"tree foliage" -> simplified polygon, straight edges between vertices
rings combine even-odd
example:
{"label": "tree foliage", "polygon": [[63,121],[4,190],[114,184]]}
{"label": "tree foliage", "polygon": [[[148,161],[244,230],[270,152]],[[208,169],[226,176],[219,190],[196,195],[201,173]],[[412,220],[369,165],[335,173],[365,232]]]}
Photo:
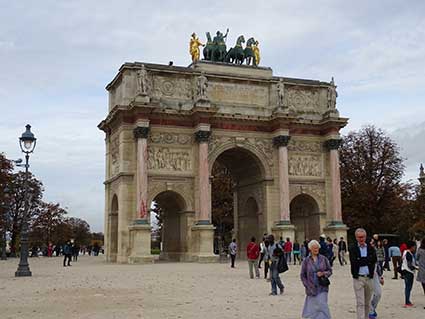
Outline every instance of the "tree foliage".
{"label": "tree foliage", "polygon": [[18,172],[13,174],[9,184],[10,192],[8,208],[9,218],[9,230],[12,235],[11,246],[16,248],[17,246],[19,236],[22,228],[25,209],[25,201],[28,197],[29,208],[27,219],[30,224],[32,220],[36,219],[40,211],[41,200],[42,196],[43,188],[42,182],[37,179],[30,173],[28,173],[28,196],[26,198],[25,183],[25,172]]}
{"label": "tree foliage", "polygon": [[217,161],[214,164],[212,171],[213,178],[212,189],[212,221],[222,236],[232,230],[234,226],[233,213],[233,180],[229,170]]}
{"label": "tree foliage", "polygon": [[[412,186],[401,182],[404,169],[403,160],[400,155],[398,146],[381,130],[370,125],[357,132],[352,132],[343,138],[343,143],[340,153],[341,175],[341,187],[344,222],[351,228],[362,227],[369,231],[384,233],[393,233],[400,231],[400,221],[406,219],[412,194]],[[404,221],[410,223],[411,217]]]}
{"label": "tree foliage", "polygon": [[66,239],[61,237],[61,233],[58,228],[64,221],[65,215],[68,213],[57,203],[49,203],[41,202],[38,209],[38,213],[36,217],[31,222],[31,226],[30,239],[31,243],[40,245],[44,244],[47,245],[51,242],[62,242]]}

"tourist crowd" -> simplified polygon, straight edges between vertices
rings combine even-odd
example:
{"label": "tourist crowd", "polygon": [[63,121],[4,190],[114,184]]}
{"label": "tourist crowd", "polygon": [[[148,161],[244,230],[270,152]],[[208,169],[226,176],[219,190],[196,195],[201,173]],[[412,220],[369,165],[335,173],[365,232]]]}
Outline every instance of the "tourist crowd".
{"label": "tourist crowd", "polygon": [[[377,234],[369,240],[365,230],[360,228],[355,231],[356,242],[349,249],[343,237],[338,240],[321,235],[319,240],[306,240],[301,244],[296,241],[291,242],[290,238],[276,240],[272,234],[264,234],[261,242],[257,243],[254,236],[246,248],[246,253],[250,278],[260,278],[260,270],[264,266],[264,278],[271,283],[271,295],[275,295],[284,293],[284,285],[279,275],[288,270],[288,264],[301,264],[300,280],[305,288],[306,296],[301,318],[324,319],[331,318],[328,303],[328,294],[333,265],[337,258],[341,266],[347,265],[347,259],[349,259],[356,302],[357,319],[377,319],[377,307],[381,298],[384,281],[384,271],[391,271],[391,262],[394,274],[392,279],[397,280],[399,276],[403,279],[405,284],[404,297],[404,308],[413,307],[410,297],[415,275],[417,271],[417,281],[421,284],[425,295],[425,238],[421,241],[409,241],[398,246],[394,243],[390,244],[387,239],[381,240]],[[229,246],[231,261],[231,267],[235,268],[235,262],[238,251],[238,246],[234,238]]]}

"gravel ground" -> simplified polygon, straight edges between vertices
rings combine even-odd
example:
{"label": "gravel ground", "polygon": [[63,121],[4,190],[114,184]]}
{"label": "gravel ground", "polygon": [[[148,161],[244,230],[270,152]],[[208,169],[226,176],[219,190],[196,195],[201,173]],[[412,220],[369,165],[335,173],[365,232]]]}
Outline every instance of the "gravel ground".
{"label": "gravel ground", "polygon": [[[249,279],[247,262],[237,261],[236,269],[232,269],[226,264],[162,263],[143,265],[125,265],[105,263],[103,256],[95,257],[83,256],[70,267],[62,267],[62,258],[30,258],[30,265],[33,276],[25,278],[15,278],[14,273],[17,267],[18,258],[0,262],[0,319],[17,318],[45,319],[54,318],[100,318],[104,319],[115,318],[199,318],[203,315],[205,319],[220,318],[300,318],[304,300],[304,290],[299,279],[300,266],[292,266],[290,270],[282,276],[285,286],[285,295],[269,296],[270,284],[263,279]],[[382,299],[378,309],[379,318],[395,318],[414,319],[425,318],[425,296],[419,284],[415,281],[411,299],[417,307],[409,309],[402,308],[404,297],[404,283],[400,280],[391,280],[392,273],[386,272]],[[335,265],[330,287],[329,302],[333,318],[355,319],[355,301],[349,267]]]}

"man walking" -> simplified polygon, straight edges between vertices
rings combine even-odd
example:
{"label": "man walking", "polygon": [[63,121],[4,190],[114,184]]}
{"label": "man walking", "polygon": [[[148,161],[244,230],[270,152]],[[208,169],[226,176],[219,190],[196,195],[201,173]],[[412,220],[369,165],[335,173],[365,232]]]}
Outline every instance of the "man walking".
{"label": "man walking", "polygon": [[347,247],[346,242],[345,242],[343,237],[340,237],[340,241],[338,243],[338,256],[341,267],[342,266],[347,264],[347,262],[345,259],[345,255],[347,251]]}
{"label": "man walking", "polygon": [[283,254],[283,250],[282,246],[278,243],[276,243],[273,235],[271,234],[268,238],[270,243],[268,249],[268,254],[271,262],[270,266],[271,280],[271,285],[272,291],[269,295],[277,295],[277,288],[278,286],[280,290],[280,294],[283,294],[284,290],[284,286],[280,278],[278,270],[278,265],[279,257]]}
{"label": "man walking", "polygon": [[[70,241],[66,241],[68,242],[64,245],[63,252],[64,256],[63,265],[64,267],[69,266],[71,266],[70,262],[71,262],[72,253],[72,249],[71,242]],[[67,259],[69,261],[66,263]]]}
{"label": "man walking", "polygon": [[287,239],[286,237],[286,242],[284,244],[284,255],[287,262],[287,263],[291,263],[291,258],[293,247],[292,241],[291,243],[289,236]]}
{"label": "man walking", "polygon": [[398,279],[398,270],[401,265],[401,253],[400,248],[396,245],[391,245],[388,250],[388,254],[391,259],[393,266],[394,275],[392,279]]}
{"label": "man walking", "polygon": [[373,279],[377,260],[376,251],[371,245],[366,242],[367,234],[365,230],[359,227],[355,232],[355,236],[357,243],[351,247],[349,256],[351,265],[351,272],[353,279],[353,285],[356,298],[357,310],[357,319],[368,319],[373,291]]}
{"label": "man walking", "polygon": [[236,239],[233,239],[231,243],[229,245],[229,251],[231,259],[231,268],[235,268],[235,261],[237,252],[237,248]]}
{"label": "man walking", "polygon": [[259,274],[258,261],[259,253],[260,251],[259,246],[256,242],[256,241],[255,237],[251,237],[251,241],[247,246],[247,256],[249,268],[249,274],[251,279],[254,279],[253,268],[255,269],[256,278],[259,278]]}

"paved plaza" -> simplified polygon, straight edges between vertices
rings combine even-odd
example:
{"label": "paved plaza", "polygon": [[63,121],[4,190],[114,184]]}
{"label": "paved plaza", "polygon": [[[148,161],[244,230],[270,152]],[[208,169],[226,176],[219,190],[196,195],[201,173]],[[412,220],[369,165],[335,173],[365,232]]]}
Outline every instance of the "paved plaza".
{"label": "paved plaza", "polygon": [[[97,318],[107,319],[112,318],[202,318],[285,318],[292,319],[299,318],[304,300],[304,290],[299,279],[300,266],[293,266],[283,277],[285,285],[285,294],[281,296],[268,296],[271,284],[262,279],[248,279],[247,262],[239,261],[236,269],[230,269],[227,264],[165,263],[142,265],[105,264],[103,256],[91,257],[86,256],[80,258],[72,267],[62,268],[62,258],[31,258],[30,262],[33,278],[15,278],[14,273],[19,260],[13,259],[0,263],[0,281],[1,319],[18,318],[44,319],[55,318],[76,318],[80,319]],[[378,308],[379,318],[395,318],[416,319],[424,317],[425,297],[420,286],[415,282],[411,298],[417,307],[410,309],[402,309],[404,284],[401,280],[391,280],[391,273],[385,273],[386,279],[381,303]],[[331,311],[333,318],[355,319],[354,295],[348,266],[342,267],[335,265],[329,298]]]}

